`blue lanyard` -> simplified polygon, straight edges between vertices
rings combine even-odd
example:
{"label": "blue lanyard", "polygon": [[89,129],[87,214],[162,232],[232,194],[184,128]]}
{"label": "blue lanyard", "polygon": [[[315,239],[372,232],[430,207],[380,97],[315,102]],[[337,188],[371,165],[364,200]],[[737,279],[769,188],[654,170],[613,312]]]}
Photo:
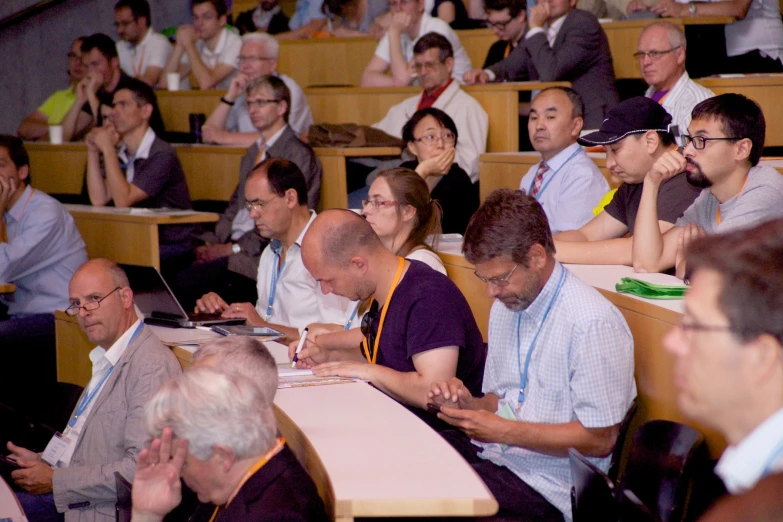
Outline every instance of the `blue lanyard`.
{"label": "blue lanyard", "polygon": [[[541,188],[537,194],[533,197],[539,202],[541,196],[551,182],[556,176],[559,171],[583,150],[580,146],[552,175]],[[535,181],[535,175],[534,178],[530,185],[528,193],[529,194],[532,192]]]}
{"label": "blue lanyard", "polygon": [[[563,285],[566,271],[565,268],[560,267],[562,271],[553,295],[549,302],[539,326],[527,352],[524,368],[524,370],[520,372],[519,403],[523,403],[525,399],[525,391],[527,383],[528,371],[532,353],[538,337],[557,297]],[[521,337],[519,332],[521,325],[521,312],[519,312],[517,318],[517,337],[518,359],[521,359],[520,347],[521,343]]]}
{"label": "blue lanyard", "polygon": [[[79,418],[83,413],[101,389],[103,385],[116,367],[112,365],[91,392],[84,396],[77,407],[76,411],[69,422],[67,427],[74,428]],[[128,346],[134,341],[144,326],[144,322],[142,321],[133,334],[128,342]]]}
{"label": "blue lanyard", "polygon": [[268,301],[268,305],[266,315],[267,315],[266,320],[268,321],[271,317],[273,310],[273,306],[275,298],[276,292],[276,287],[279,277],[283,270],[285,266],[285,261],[280,267],[280,258],[279,249],[274,251],[275,257],[275,265],[279,267],[278,269],[273,269],[272,273],[271,284]]}
{"label": "blue lanyard", "polygon": [[353,321],[356,316],[358,309],[360,305],[360,302],[358,302],[344,328],[346,331],[350,329]]}

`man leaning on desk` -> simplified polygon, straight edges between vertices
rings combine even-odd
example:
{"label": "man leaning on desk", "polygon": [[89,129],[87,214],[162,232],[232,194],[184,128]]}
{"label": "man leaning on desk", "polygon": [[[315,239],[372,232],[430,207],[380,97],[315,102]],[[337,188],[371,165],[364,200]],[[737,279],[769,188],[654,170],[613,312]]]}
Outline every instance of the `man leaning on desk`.
{"label": "man leaning on desk", "polygon": [[473,217],[465,235],[463,250],[468,261],[474,264],[476,276],[486,283],[489,296],[497,299],[490,310],[489,345],[481,398],[457,378],[432,384],[429,400],[440,405],[439,418],[460,429],[442,434],[473,467],[487,485],[501,508],[500,514],[522,521],[560,521],[572,518],[570,498],[572,483],[568,455],[569,448],[576,448],[606,472],[621,423],[635,394],[633,338],[620,311],[554,259],[554,245],[544,210],[535,199],[518,191],[506,189],[493,192]]}
{"label": "man leaning on desk", "polygon": [[132,293],[125,273],[113,262],[103,259],[96,259],[87,262],[76,271],[69,285],[70,306],[66,312],[77,317],[78,323],[90,341],[98,345],[88,354],[92,365],[92,376],[62,434],[55,435],[42,455],[9,443],[10,459],[15,460],[21,469],[11,472],[16,485],[23,490],[16,495],[29,521],[34,522],[56,520],[114,522],[117,497],[114,472],[119,472],[128,480],[133,480],[137,456],[148,440],[143,421],[143,408],[161,384],[182,371],[172,351],[163,344],[135,313]]}

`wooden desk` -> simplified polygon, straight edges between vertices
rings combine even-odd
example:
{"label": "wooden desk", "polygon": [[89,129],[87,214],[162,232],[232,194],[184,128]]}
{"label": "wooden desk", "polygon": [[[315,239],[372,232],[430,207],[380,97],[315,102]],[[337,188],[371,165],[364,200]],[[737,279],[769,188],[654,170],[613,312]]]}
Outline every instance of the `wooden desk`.
{"label": "wooden desk", "polygon": [[[412,87],[376,88],[360,88],[356,87],[336,88],[309,88],[305,90],[315,122],[343,123],[348,122],[371,125],[381,120],[392,106],[420,93],[422,88]],[[519,92],[524,91],[540,90],[552,86],[569,86],[569,82],[516,82],[466,86],[462,89],[476,99],[488,114],[489,124],[487,147],[488,152],[506,152],[517,151],[519,147]]]}
{"label": "wooden desk", "polygon": [[783,95],[783,75],[756,75],[738,78],[703,78],[695,81],[717,94],[732,93],[742,94],[758,103],[764,114],[766,125],[766,137],[765,146],[783,146],[783,104],[779,103]]}
{"label": "wooden desk", "polygon": [[401,149],[394,147],[357,147],[355,148],[318,148],[314,149],[323,167],[323,174],[318,211],[334,208],[348,208],[346,172],[346,159],[350,157],[400,157]]}
{"label": "wooden desk", "polygon": [[160,258],[158,225],[167,225],[215,222],[219,216],[213,213],[198,213],[176,216],[143,212],[146,209],[118,209],[111,207],[95,207],[83,205],[65,205],[73,217],[85,243],[89,258],[107,258],[118,263],[160,267]]}
{"label": "wooden desk", "polygon": [[33,187],[50,194],[81,194],[86,170],[87,152],[85,143],[71,143],[60,145],[54,145],[47,143],[29,142],[24,144],[30,159],[30,174]]}
{"label": "wooden desk", "polygon": [[[536,152],[520,152],[516,153],[487,153],[480,155],[479,171],[480,175],[480,201],[484,201],[489,194],[496,189],[505,188],[518,189],[522,179],[531,167],[540,161],[540,155]],[[621,184],[613,180],[606,166],[606,153],[588,153],[599,168],[609,184],[613,189]]]}
{"label": "wooden desk", "polygon": [[156,93],[160,111],[167,131],[190,132],[189,113],[203,113],[207,118],[218,105],[221,96],[225,94],[226,90],[186,90],[173,92],[159,89]]}
{"label": "wooden desk", "polygon": [[9,294],[15,292],[16,288],[14,284],[10,283],[4,283],[0,282],[0,294]]}

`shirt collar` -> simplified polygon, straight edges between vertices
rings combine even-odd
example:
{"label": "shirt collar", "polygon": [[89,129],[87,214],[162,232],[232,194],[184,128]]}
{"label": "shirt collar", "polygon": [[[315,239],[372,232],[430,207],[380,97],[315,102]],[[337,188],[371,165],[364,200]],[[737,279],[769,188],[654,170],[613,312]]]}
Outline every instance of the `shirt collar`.
{"label": "shirt collar", "polygon": [[260,149],[264,148],[267,150],[272,147],[281,136],[288,126],[286,123],[283,127],[268,140],[265,143],[263,137],[259,138],[256,143]]}
{"label": "shirt collar", "polygon": [[576,153],[578,149],[581,149],[581,147],[578,143],[574,143],[567,147],[546,162],[550,170],[556,171],[563,166],[570,157]]}
{"label": "shirt collar", "polygon": [[19,222],[23,216],[26,205],[32,191],[33,190],[31,186],[27,185],[19,199],[16,202],[6,213],[12,217],[16,222]]}
{"label": "shirt collar", "polygon": [[556,36],[559,32],[563,25],[565,20],[568,15],[568,12],[557,19],[548,26],[547,30],[548,34],[552,34]]}
{"label": "shirt collar", "polygon": [[[134,161],[140,159],[148,159],[152,145],[156,137],[156,135],[152,128],[148,127],[136,153],[134,157],[133,156]],[[127,151],[127,146],[123,143],[118,154],[126,164],[129,159]]]}
{"label": "shirt collar", "polygon": [[106,359],[111,366],[115,366],[127,349],[132,337],[139,327],[142,319],[137,319],[130,328],[128,328],[118,340],[107,350],[99,345],[91,351],[89,355],[91,362],[95,365],[102,357]]}
{"label": "shirt collar", "polygon": [[[309,210],[310,214],[310,218],[306,224],[295,241],[294,244],[301,248],[301,243],[305,234],[316,217],[317,213],[313,210]],[[270,246],[277,255],[282,247],[282,241],[274,239],[270,242]]]}
{"label": "shirt collar", "polygon": [[534,300],[527,309],[520,312],[524,318],[533,320],[537,322],[541,320],[556,290],[562,274],[565,269],[560,263],[556,261],[552,272],[547,282]]}
{"label": "shirt collar", "polygon": [[728,447],[724,452],[715,468],[715,473],[720,476],[729,491],[733,494],[739,493],[752,488],[755,484],[774,463],[769,460],[775,460],[775,453],[781,449],[783,429],[783,407],[758,426],[737,445]]}
{"label": "shirt collar", "polygon": [[[669,90],[669,94],[680,88],[688,81],[690,80],[688,73],[685,70],[673,87]],[[650,85],[645,93],[645,97],[651,98],[651,97],[656,91],[654,86]]]}
{"label": "shirt collar", "polygon": [[204,41],[203,53],[210,57],[214,57],[220,55],[224,49],[227,44],[228,34],[228,29],[224,27],[221,31],[221,34],[217,45],[214,51],[211,51],[206,44],[206,41]]}

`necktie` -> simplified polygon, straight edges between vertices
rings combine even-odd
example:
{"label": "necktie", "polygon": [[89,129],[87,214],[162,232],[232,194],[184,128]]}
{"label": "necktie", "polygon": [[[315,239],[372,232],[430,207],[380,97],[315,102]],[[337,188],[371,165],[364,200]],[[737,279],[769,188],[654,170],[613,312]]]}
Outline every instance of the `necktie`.
{"label": "necktie", "polygon": [[266,147],[264,143],[259,146],[259,150],[256,159],[255,165],[259,165],[262,161],[266,159]]}
{"label": "necktie", "polygon": [[535,176],[532,189],[530,195],[534,197],[540,192],[543,182],[544,175],[549,169],[548,165],[543,161],[540,164]]}

